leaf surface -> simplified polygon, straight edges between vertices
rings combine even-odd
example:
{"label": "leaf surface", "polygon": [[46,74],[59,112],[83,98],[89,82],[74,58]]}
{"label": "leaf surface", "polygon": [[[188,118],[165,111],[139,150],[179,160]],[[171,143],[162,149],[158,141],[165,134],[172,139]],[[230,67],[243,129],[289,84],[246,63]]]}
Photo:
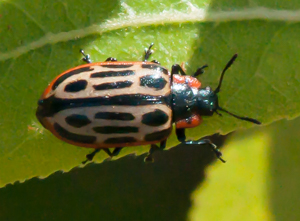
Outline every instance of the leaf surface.
{"label": "leaf surface", "polygon": [[[47,85],[55,76],[72,67],[82,64],[79,49],[83,48],[96,61],[103,61],[108,57],[115,57],[119,60],[141,60],[143,56],[143,49],[153,42],[155,52],[152,57],[168,68],[173,64],[184,62],[189,75],[199,67],[205,64],[210,65],[205,74],[199,77],[204,87],[210,85],[213,89],[217,86],[221,71],[235,52],[240,56],[225,76],[220,95],[220,106],[240,115],[246,115],[260,120],[266,124],[282,118],[293,118],[299,115],[300,105],[299,91],[300,81],[300,65],[298,61],[300,54],[299,26],[300,16],[300,3],[295,1],[284,2],[280,6],[274,1],[251,4],[246,1],[145,1],[98,1],[94,0],[80,1],[41,1],[37,2],[16,0],[0,2],[0,31],[1,41],[0,48],[1,116],[0,127],[2,132],[0,142],[0,186],[17,181],[22,181],[36,176],[45,177],[58,170],[68,171],[81,163],[90,149],[74,147],[59,140],[41,126],[35,116],[38,99]],[[204,118],[203,124],[199,127],[189,130],[187,134],[189,138],[197,139],[216,132],[224,134],[239,128],[251,127],[251,123],[243,122],[223,113],[223,117],[216,116]],[[118,158],[133,153],[140,154],[147,152],[149,147],[125,148]],[[102,151],[95,157],[96,162],[101,162],[108,157]],[[173,134],[168,141],[168,148],[179,143]]]}

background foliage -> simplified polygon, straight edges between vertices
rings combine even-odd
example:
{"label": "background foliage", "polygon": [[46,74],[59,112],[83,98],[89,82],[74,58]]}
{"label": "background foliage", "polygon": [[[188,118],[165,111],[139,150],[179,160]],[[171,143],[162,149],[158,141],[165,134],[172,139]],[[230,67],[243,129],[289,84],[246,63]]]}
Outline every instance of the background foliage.
{"label": "background foliage", "polygon": [[[300,30],[299,1],[280,2],[267,0],[254,2],[232,0],[228,1],[115,1],[35,1],[8,0],[0,2],[0,83],[1,119],[0,160],[0,187],[18,181],[22,182],[33,177],[46,177],[58,170],[68,171],[77,166],[91,150],[72,146],[58,140],[41,126],[35,117],[36,102],[47,84],[59,73],[82,62],[78,50],[83,47],[92,57],[94,61],[103,60],[112,55],[120,60],[142,60],[143,48],[154,42],[155,53],[153,57],[167,67],[184,61],[189,74],[204,64],[209,64],[209,68],[201,78],[202,84],[216,87],[221,70],[234,53],[239,52],[239,58],[226,75],[220,95],[220,105],[239,114],[257,118],[265,124],[284,118],[294,118],[299,115],[300,66],[298,61],[300,51],[299,34]],[[110,220],[126,219],[130,220],[141,219],[201,220],[229,219],[287,219],[299,217],[296,209],[300,201],[295,197],[297,192],[299,152],[298,120],[292,122],[282,121],[268,127],[240,133],[223,147],[228,163],[224,165],[217,161],[214,166],[206,167],[212,163],[212,153],[204,148],[187,147],[175,148],[156,155],[156,164],[144,165],[142,156],[135,158],[127,154],[144,154],[149,147],[128,148],[120,154],[119,160],[74,169],[69,173],[57,172],[45,180],[35,179],[0,188],[0,220],[18,220],[22,217],[51,220],[55,216],[56,220],[81,219],[96,217],[105,217]],[[200,127],[189,130],[188,137],[196,139],[218,132],[225,134],[239,128],[253,126],[225,115],[206,118]],[[170,148],[178,143],[173,135],[167,143]],[[95,161],[100,163],[107,157],[100,152]]]}

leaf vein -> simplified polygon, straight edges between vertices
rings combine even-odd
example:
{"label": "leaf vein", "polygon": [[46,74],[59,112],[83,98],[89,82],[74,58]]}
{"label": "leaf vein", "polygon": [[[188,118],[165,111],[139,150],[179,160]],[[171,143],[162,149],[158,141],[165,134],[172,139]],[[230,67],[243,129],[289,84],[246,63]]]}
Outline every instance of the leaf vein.
{"label": "leaf vein", "polygon": [[74,35],[77,38],[82,38],[94,34],[99,34],[119,29],[130,27],[140,27],[152,25],[162,25],[178,23],[207,22],[226,22],[233,21],[254,20],[258,19],[272,21],[300,22],[300,10],[278,10],[260,7],[242,10],[230,11],[208,12],[202,8],[195,8],[188,12],[182,12],[174,10],[164,11],[160,13],[156,14],[125,15],[115,19],[109,20],[99,25],[92,25],[83,29],[73,30],[66,32],[55,33],[46,32],[42,26],[30,15],[24,11],[41,29],[45,31],[45,35],[39,39],[28,44],[5,53],[0,53],[0,61],[18,57],[30,51],[44,46],[48,44],[53,44],[70,40],[74,40]]}

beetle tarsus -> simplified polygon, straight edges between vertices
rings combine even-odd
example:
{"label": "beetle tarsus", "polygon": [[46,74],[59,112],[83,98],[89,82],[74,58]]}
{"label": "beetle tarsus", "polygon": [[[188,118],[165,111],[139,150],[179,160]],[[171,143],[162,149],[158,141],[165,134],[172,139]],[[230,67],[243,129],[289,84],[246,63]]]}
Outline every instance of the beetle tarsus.
{"label": "beetle tarsus", "polygon": [[202,145],[209,144],[212,149],[214,152],[218,159],[224,163],[226,162],[225,160],[221,158],[222,154],[221,152],[214,143],[213,143],[208,139],[203,139],[198,141],[194,141],[190,140],[186,141],[185,130],[184,128],[179,128],[181,129],[176,129],[176,132],[177,138],[181,143],[189,145]]}
{"label": "beetle tarsus", "polygon": [[117,60],[117,59],[113,57],[109,57],[104,61],[107,62],[116,62]]}
{"label": "beetle tarsus", "polygon": [[86,160],[82,162],[82,164],[86,164],[88,161],[92,161],[94,157],[101,149],[96,149],[91,153],[86,155]]}
{"label": "beetle tarsus", "polygon": [[85,57],[81,59],[83,60],[83,61],[87,63],[92,63],[91,59],[89,54],[85,54],[83,49],[80,49],[80,53]]}
{"label": "beetle tarsus", "polygon": [[151,62],[158,64],[159,64],[161,63],[156,60],[152,60]]}
{"label": "beetle tarsus", "polygon": [[200,75],[204,73],[204,69],[208,67],[208,65],[203,65],[203,66],[197,69],[197,70],[193,75],[193,77],[198,77],[196,76]]}
{"label": "beetle tarsus", "polygon": [[163,150],[166,146],[166,140],[165,140],[161,142],[160,141],[160,145],[159,147],[155,144],[151,144],[151,147],[147,156],[144,158],[144,162],[148,162],[146,163],[152,162],[150,163],[154,162],[153,153],[159,150]]}
{"label": "beetle tarsus", "polygon": [[215,146],[212,146],[212,150],[213,150],[218,159],[224,163],[226,162],[222,157],[222,152],[213,144]]}
{"label": "beetle tarsus", "polygon": [[150,55],[153,53],[153,49],[152,51],[151,49],[154,44],[155,43],[151,43],[149,47],[147,48],[149,49],[145,48],[144,62],[145,62],[149,59]]}
{"label": "beetle tarsus", "polygon": [[187,144],[202,145],[209,144],[216,156],[221,162],[225,163],[226,161],[221,157],[222,155],[221,151],[217,148],[217,146],[208,139],[202,139],[204,140],[194,141],[186,141],[182,143]]}
{"label": "beetle tarsus", "polygon": [[113,156],[117,156],[120,152],[123,147],[117,147],[117,149],[116,147],[112,153],[108,148],[99,149],[95,149],[92,153],[86,155],[86,160],[82,162],[82,164],[86,164],[88,161],[92,161],[95,155],[101,150],[102,150],[107,153],[107,156],[108,154],[111,159]]}
{"label": "beetle tarsus", "polygon": [[152,155],[148,155],[144,158],[144,162],[147,163],[153,163],[154,161],[154,157],[153,159]]}
{"label": "beetle tarsus", "polygon": [[148,154],[144,159],[144,162],[148,163],[152,163],[154,162],[153,153],[159,149],[159,147],[157,145],[153,144],[152,144]]}

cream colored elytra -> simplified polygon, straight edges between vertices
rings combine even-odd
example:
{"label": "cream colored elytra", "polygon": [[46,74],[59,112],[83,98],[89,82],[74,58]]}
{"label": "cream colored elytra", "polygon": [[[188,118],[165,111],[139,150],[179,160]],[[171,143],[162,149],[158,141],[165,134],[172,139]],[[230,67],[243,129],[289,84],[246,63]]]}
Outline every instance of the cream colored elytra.
{"label": "cream colored elytra", "polygon": [[[165,140],[170,135],[172,128],[171,89],[170,80],[170,73],[164,68],[157,64],[149,62],[99,62],[79,66],[65,72],[55,78],[45,91],[40,100],[37,115],[42,124],[60,139],[72,144],[79,146],[96,148],[132,146],[155,143]],[[123,114],[131,114],[134,119],[122,119],[114,118],[111,116],[120,116]],[[101,114],[107,117],[96,117]]]}

